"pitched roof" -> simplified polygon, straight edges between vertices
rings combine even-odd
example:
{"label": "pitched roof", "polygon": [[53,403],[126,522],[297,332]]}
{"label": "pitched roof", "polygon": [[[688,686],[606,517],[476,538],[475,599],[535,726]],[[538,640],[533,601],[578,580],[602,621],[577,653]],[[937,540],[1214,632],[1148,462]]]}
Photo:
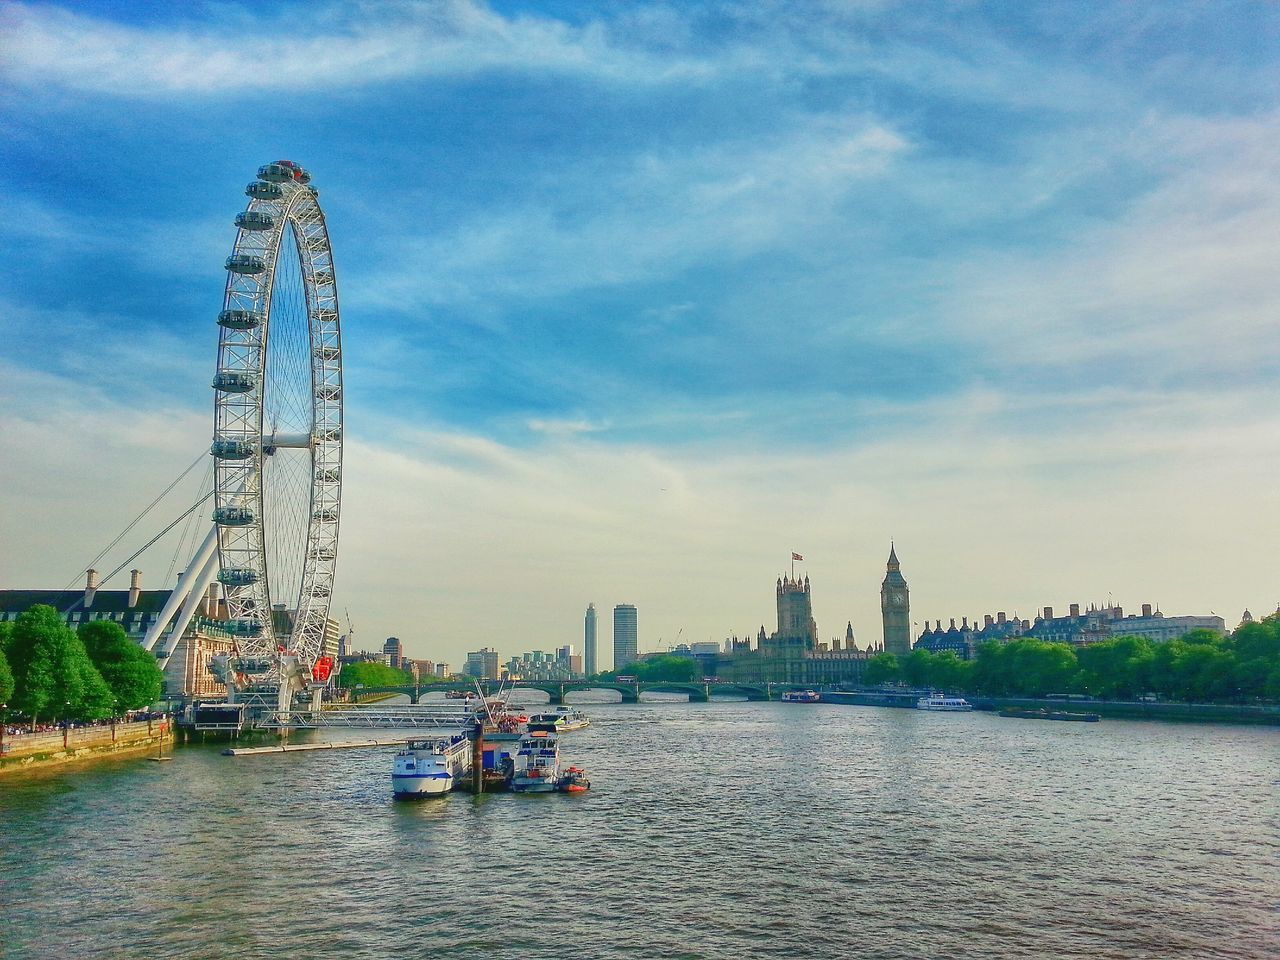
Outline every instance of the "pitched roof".
{"label": "pitched roof", "polygon": [[87,608],[83,604],[85,592],[82,588],[70,590],[0,590],[0,611],[8,613],[20,613],[37,604],[47,604],[64,614],[77,610],[85,610],[96,613],[138,612],[158,614],[171,594],[173,590],[140,590],[138,602],[133,608],[128,605],[129,590],[98,590],[94,596],[92,606]]}

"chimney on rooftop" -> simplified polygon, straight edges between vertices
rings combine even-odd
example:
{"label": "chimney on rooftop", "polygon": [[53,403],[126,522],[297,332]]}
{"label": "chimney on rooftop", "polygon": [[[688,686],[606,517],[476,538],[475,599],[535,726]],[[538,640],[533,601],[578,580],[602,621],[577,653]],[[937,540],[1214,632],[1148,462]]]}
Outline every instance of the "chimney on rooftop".
{"label": "chimney on rooftop", "polygon": [[1002,625],[1006,623],[1006,612],[1000,611],[997,615],[997,623]]}
{"label": "chimney on rooftop", "polygon": [[99,582],[98,573],[95,569],[89,569],[86,573],[86,582],[83,606],[87,609],[92,606],[97,590]]}
{"label": "chimney on rooftop", "polygon": [[1152,605],[1149,603],[1144,603],[1141,608],[1143,617],[1151,617],[1152,613]]}
{"label": "chimney on rooftop", "polygon": [[1043,610],[1043,619],[1048,621],[1053,619],[1053,607],[1046,606]]}
{"label": "chimney on rooftop", "polygon": [[209,584],[206,593],[204,604],[204,615],[210,619],[218,619],[219,582],[215,581]]}
{"label": "chimney on rooftop", "polygon": [[989,613],[984,616],[984,627],[991,627],[993,624],[993,617]]}
{"label": "chimney on rooftop", "polygon": [[136,607],[140,598],[141,576],[141,571],[134,568],[131,572],[131,578],[128,596],[127,606],[131,609]]}
{"label": "chimney on rooftop", "polygon": [[1080,605],[1077,603],[1072,603],[1070,606],[1070,617],[1080,617]]}

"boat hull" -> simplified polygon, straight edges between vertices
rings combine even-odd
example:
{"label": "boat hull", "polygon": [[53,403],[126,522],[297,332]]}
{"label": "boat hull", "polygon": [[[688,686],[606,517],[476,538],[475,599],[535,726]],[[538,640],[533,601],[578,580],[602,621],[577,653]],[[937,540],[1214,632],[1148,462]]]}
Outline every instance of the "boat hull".
{"label": "boat hull", "polygon": [[393,774],[393,792],[398,797],[416,797],[441,796],[449,792],[453,788],[454,778],[450,775],[433,774],[424,776],[403,774]]}
{"label": "boat hull", "polygon": [[546,778],[529,779],[517,777],[511,781],[511,788],[513,792],[524,793],[548,793],[555,792],[557,788],[554,779]]}

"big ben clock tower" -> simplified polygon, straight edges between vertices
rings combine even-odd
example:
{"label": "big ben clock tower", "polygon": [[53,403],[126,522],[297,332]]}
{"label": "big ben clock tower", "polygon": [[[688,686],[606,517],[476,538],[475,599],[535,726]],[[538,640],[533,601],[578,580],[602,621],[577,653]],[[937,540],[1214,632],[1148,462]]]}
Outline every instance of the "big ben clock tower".
{"label": "big ben clock tower", "polygon": [[891,543],[891,551],[887,564],[887,572],[882,584],[881,599],[884,645],[885,652],[903,655],[911,652],[911,624],[909,610],[909,588],[900,571],[900,564],[896,556],[896,551]]}

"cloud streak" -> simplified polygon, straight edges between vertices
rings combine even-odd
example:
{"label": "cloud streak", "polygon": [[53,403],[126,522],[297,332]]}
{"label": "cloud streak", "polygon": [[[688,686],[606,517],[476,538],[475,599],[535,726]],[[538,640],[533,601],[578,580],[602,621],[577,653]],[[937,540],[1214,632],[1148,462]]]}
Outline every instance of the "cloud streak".
{"label": "cloud streak", "polygon": [[648,84],[697,81],[710,70],[693,60],[657,59],[616,41],[600,22],[577,27],[547,18],[525,16],[508,19],[480,5],[458,0],[443,3],[363,5],[359,14],[330,29],[333,10],[299,18],[283,8],[274,23],[221,24],[215,27],[148,28],[114,23],[47,6],[9,4],[0,15],[0,31],[7,35],[3,70],[11,82],[26,86],[52,83],[71,89],[146,100],[178,94],[211,95],[374,85],[409,78],[465,77],[492,71],[538,71],[586,77],[603,82]]}

